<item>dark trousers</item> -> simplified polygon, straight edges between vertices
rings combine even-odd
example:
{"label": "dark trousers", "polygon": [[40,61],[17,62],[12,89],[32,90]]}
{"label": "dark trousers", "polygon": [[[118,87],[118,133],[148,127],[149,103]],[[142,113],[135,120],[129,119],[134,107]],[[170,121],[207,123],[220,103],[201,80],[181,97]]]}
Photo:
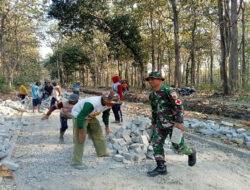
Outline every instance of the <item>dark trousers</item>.
{"label": "dark trousers", "polygon": [[51,100],[51,102],[50,107],[54,106],[57,100],[53,97]]}
{"label": "dark trousers", "polygon": [[26,95],[22,94],[19,95],[19,96],[21,99],[21,103],[24,104],[25,103],[24,99],[25,101]]}
{"label": "dark trousers", "polygon": [[60,114],[60,120],[61,124],[60,133],[64,133],[67,129],[68,128],[67,121],[68,119],[63,116]]}
{"label": "dark trousers", "polygon": [[21,94],[20,95],[21,100],[24,100],[26,96],[27,95]]}
{"label": "dark trousers", "polygon": [[122,117],[121,106],[120,104],[117,104],[112,107],[112,108],[115,118],[116,121],[122,122],[123,121]]}
{"label": "dark trousers", "polygon": [[81,92],[77,91],[73,91],[73,93],[78,95],[79,97],[79,93]]}
{"label": "dark trousers", "polygon": [[46,100],[49,96],[48,94],[43,93],[42,96],[42,100]]}

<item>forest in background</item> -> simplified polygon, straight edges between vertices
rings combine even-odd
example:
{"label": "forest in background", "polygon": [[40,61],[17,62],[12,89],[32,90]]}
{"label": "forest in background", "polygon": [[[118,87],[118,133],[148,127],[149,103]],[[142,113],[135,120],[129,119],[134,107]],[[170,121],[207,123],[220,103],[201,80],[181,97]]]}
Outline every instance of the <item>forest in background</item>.
{"label": "forest in background", "polygon": [[[1,91],[12,88],[17,81],[26,83],[44,79],[48,70],[52,80],[58,80],[62,86],[68,86],[78,80],[82,82],[84,87],[90,87],[110,86],[112,82],[111,77],[118,74],[122,79],[127,79],[131,87],[147,89],[144,79],[148,72],[157,70],[161,71],[166,80],[166,84],[180,87],[193,86],[201,90],[206,89],[221,91],[226,95],[244,91],[249,91],[250,87],[249,75],[250,71],[249,19],[250,9],[249,1],[239,0],[213,0],[209,1],[195,0],[101,0],[22,0],[12,0],[8,1],[1,1],[0,46],[0,65],[1,71],[0,75]],[[41,40],[45,40],[54,52],[45,59],[42,59],[38,50]],[[38,29],[45,26],[45,32]]]}

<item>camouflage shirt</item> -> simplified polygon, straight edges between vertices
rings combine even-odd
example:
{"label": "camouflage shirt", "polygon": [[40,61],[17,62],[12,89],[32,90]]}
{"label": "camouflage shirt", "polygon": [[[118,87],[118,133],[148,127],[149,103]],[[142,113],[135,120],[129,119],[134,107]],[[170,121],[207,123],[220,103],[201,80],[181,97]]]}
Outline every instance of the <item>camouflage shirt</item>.
{"label": "camouflage shirt", "polygon": [[184,108],[180,99],[178,99],[177,93],[170,87],[162,85],[159,91],[152,90],[152,91],[149,96],[149,99],[151,103],[152,113],[152,125],[156,125],[161,128],[165,127],[169,127],[173,125],[172,124],[176,122],[183,123]]}

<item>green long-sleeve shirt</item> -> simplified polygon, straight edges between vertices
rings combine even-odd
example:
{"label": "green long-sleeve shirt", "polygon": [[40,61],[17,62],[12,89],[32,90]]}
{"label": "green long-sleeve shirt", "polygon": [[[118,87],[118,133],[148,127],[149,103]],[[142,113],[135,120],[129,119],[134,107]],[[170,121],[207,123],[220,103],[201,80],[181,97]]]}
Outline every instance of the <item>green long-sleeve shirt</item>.
{"label": "green long-sleeve shirt", "polygon": [[[81,111],[78,115],[76,119],[77,121],[77,125],[79,129],[83,129],[84,127],[85,120],[91,113],[94,109],[93,105],[91,103],[87,102],[84,105],[84,106]],[[107,125],[109,124],[109,121],[110,109],[104,111],[102,116],[104,124]]]}

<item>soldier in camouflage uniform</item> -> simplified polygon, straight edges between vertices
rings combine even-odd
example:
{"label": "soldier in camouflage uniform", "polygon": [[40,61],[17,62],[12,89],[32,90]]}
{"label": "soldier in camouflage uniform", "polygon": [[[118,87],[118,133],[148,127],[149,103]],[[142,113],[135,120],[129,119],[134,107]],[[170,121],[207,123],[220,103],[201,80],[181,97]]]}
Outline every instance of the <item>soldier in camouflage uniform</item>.
{"label": "soldier in camouflage uniform", "polygon": [[[157,167],[153,170],[148,172],[148,175],[151,176],[163,175],[167,174],[167,171],[165,163],[165,158],[163,146],[166,139],[168,135],[172,136],[172,132],[174,127],[176,127],[184,131],[185,129],[183,125],[183,119],[184,111],[182,103],[180,99],[178,99],[177,93],[170,87],[163,85],[162,82],[164,79],[159,72],[152,72],[146,79],[149,83],[152,88],[152,92],[150,94],[149,98],[151,103],[152,113],[152,124],[150,128],[153,129],[153,135],[151,141],[153,146],[154,154],[155,159],[157,163]],[[196,154],[195,150],[188,147],[184,142],[184,138],[182,138],[180,144],[172,143],[174,149],[178,152],[182,154],[188,155],[189,159],[188,160],[189,167],[195,165],[196,161]]]}

